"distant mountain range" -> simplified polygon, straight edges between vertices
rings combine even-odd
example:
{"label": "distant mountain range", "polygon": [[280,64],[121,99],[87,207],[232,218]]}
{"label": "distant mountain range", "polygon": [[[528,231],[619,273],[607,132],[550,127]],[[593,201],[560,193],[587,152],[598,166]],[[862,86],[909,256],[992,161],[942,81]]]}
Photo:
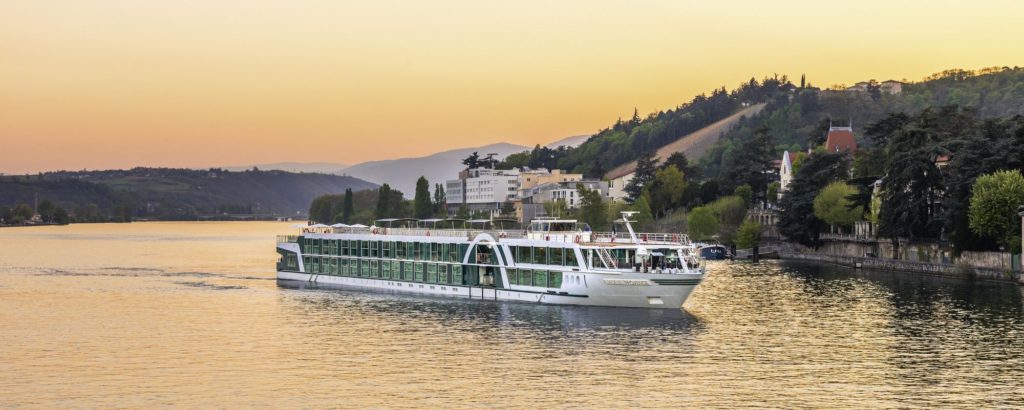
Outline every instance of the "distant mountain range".
{"label": "distant mountain range", "polygon": [[[402,191],[407,198],[411,198],[414,192],[416,180],[421,176],[426,177],[431,184],[431,190],[434,183],[442,183],[446,180],[455,178],[464,167],[460,161],[475,152],[483,156],[494,153],[498,159],[503,159],[508,155],[532,149],[531,147],[507,143],[497,143],[479,147],[463,148],[439,152],[428,156],[364,162],[344,169],[343,174],[352,176],[378,184],[388,183],[392,188]],[[545,146],[552,148],[563,146],[575,147],[584,142],[590,135],[582,135],[563,138]]]}
{"label": "distant mountain range", "polygon": [[287,216],[305,216],[314,197],[322,195],[341,193],[350,188],[354,190],[376,189],[377,185],[353,177],[312,173],[294,173],[282,171],[253,171],[235,172],[218,169],[201,170],[158,168],[136,168],[129,170],[54,172],[33,175],[0,177],[0,206],[11,207],[20,203],[32,204],[36,193],[40,200],[49,200],[60,206],[73,212],[91,207],[103,215],[111,215],[127,209],[133,219],[179,220],[228,217],[232,215]]}
{"label": "distant mountain range", "polygon": [[316,162],[311,163],[291,162],[279,162],[277,163],[260,164],[241,166],[229,166],[220,168],[230,171],[246,171],[255,168],[265,171],[276,170],[299,173],[316,173],[340,175],[344,169],[351,165],[340,163]]}
{"label": "distant mountain range", "polygon": [[422,157],[406,158],[387,160],[372,161],[354,165],[344,170],[344,174],[379,184],[388,183],[392,188],[402,191],[406,198],[411,198],[414,192],[416,180],[421,176],[425,176],[430,183],[433,190],[433,183],[442,183],[448,179],[454,179],[461,170],[465,168],[460,161],[475,152],[483,156],[494,153],[498,159],[502,159],[510,154],[530,149],[524,146],[506,143],[499,143],[479,147],[458,149],[445,151]]}
{"label": "distant mountain range", "polygon": [[[223,169],[233,171],[245,171],[257,168],[262,171],[277,170],[292,172],[318,173],[351,176],[377,184],[387,184],[403,192],[407,198],[413,196],[416,180],[422,175],[430,181],[432,189],[434,183],[442,183],[446,180],[455,178],[462,169],[461,160],[475,152],[483,156],[494,153],[498,159],[504,159],[507,155],[533,149],[530,147],[508,143],[496,143],[490,145],[457,149],[440,152],[425,156],[384,160],[369,161],[349,166],[344,164],[319,162],[314,163],[286,162],[223,167]],[[549,149],[563,146],[574,148],[586,141],[591,135],[578,135],[560,139],[546,145]]]}

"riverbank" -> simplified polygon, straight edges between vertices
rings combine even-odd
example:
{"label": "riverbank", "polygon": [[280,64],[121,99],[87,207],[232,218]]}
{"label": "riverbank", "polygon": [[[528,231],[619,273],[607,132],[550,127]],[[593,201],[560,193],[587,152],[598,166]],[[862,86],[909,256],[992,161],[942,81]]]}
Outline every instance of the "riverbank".
{"label": "riverbank", "polygon": [[1024,277],[1019,273],[1007,271],[973,267],[963,265],[943,264],[897,260],[881,258],[859,257],[830,255],[806,252],[779,251],[780,259],[825,262],[855,268],[862,268],[902,272],[921,273],[931,275],[972,280],[981,280],[1018,283],[1024,285]]}

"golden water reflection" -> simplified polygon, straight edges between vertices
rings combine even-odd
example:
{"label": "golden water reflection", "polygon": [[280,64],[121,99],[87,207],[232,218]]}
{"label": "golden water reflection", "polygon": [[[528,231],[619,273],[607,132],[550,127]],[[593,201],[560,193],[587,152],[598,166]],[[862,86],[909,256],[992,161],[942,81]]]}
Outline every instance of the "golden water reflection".
{"label": "golden water reflection", "polygon": [[389,294],[280,286],[274,278],[274,234],[291,232],[290,223],[132,223],[134,224],[0,229],[0,407],[268,406],[273,407],[732,407],[745,405],[787,407],[974,407],[1024,404],[1024,348],[1021,291],[1017,286],[848,270],[829,266],[785,263],[745,264],[717,263],[682,311],[566,307],[441,299]]}

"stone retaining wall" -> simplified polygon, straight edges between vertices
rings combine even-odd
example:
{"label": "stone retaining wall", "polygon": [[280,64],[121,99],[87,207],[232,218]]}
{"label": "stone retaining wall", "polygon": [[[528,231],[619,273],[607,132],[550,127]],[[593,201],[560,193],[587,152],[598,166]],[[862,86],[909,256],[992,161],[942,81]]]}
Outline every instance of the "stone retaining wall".
{"label": "stone retaining wall", "polygon": [[780,252],[780,257],[785,259],[806,260],[835,263],[844,266],[886,270],[905,271],[966,279],[977,279],[1001,281],[1012,281],[1024,284],[1024,278],[1019,274],[1007,270],[972,267],[964,265],[956,265],[906,261],[881,258],[875,258],[829,255],[817,253],[795,251],[797,252]]}

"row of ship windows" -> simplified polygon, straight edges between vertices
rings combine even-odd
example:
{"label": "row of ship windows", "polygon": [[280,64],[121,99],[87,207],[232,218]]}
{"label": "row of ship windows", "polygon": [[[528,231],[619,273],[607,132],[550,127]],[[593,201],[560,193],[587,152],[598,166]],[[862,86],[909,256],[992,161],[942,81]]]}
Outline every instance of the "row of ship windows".
{"label": "row of ship windows", "polygon": [[426,260],[444,262],[462,262],[462,257],[469,249],[468,244],[458,244],[419,242],[407,242],[321,239],[300,238],[299,243],[302,254],[310,254],[340,256],[369,257],[391,259]]}
{"label": "row of ship windows", "polygon": [[303,256],[303,264],[307,273],[322,274],[337,276],[361,277],[387,279],[415,282],[464,285],[475,285],[471,279],[476,275],[465,274],[461,265],[438,264],[434,263],[368,260]]}
{"label": "row of ship windows", "polygon": [[[406,242],[322,239],[300,238],[299,244],[303,254],[366,257],[390,259],[422,260],[444,262],[462,262],[462,256],[470,250],[468,244],[458,244],[419,242]],[[572,248],[511,246],[510,251],[516,263],[578,267],[577,255]],[[473,249],[469,260],[482,264],[498,264],[495,254],[483,245],[484,253]]]}
{"label": "row of ship windows", "polygon": [[[307,273],[400,280],[405,281],[431,283],[466,285],[476,285],[478,268],[470,267],[464,268],[460,265],[396,261],[389,261],[303,256],[303,264]],[[509,284],[553,288],[560,288],[562,284],[562,273],[554,271],[523,269],[506,269]],[[284,266],[293,269],[297,268],[296,257],[293,253],[284,256]]]}

